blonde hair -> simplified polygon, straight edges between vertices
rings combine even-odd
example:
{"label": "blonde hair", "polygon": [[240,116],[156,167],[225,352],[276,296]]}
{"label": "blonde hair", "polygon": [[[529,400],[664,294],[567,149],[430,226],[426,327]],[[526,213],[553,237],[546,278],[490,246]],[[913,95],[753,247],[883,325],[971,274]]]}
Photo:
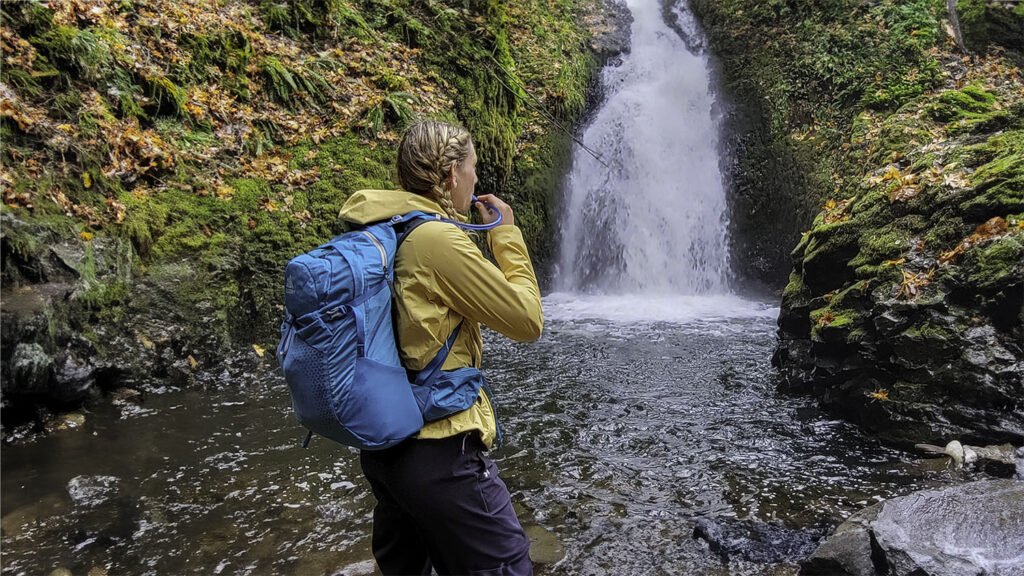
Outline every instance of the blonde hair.
{"label": "blonde hair", "polygon": [[451,196],[451,186],[448,176],[453,165],[461,165],[469,155],[472,143],[470,134],[465,128],[439,121],[427,120],[412,125],[405,132],[398,148],[397,168],[399,184],[407,191],[424,196],[438,203],[450,218],[457,219],[458,215]]}

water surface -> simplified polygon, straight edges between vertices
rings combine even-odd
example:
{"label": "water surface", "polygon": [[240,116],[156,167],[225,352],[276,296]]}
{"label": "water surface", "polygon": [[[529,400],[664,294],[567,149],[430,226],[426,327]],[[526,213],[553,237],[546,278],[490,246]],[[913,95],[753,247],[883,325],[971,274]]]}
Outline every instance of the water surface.
{"label": "water surface", "polygon": [[[547,574],[692,574],[720,570],[735,574],[792,573],[792,564],[723,563],[702,541],[690,538],[696,518],[776,521],[790,529],[818,530],[879,499],[957,480],[947,472],[922,472],[905,454],[882,447],[848,425],[821,414],[808,400],[778,395],[768,360],[774,341],[774,310],[766,304],[739,300],[654,302],[658,320],[651,320],[651,301],[553,295],[544,300],[548,319],[541,341],[516,344],[488,332],[485,368],[497,396],[507,445],[495,454],[524,523],[548,529],[565,548],[562,561],[537,568]],[[107,405],[87,415],[85,427],[2,448],[3,574],[41,574],[62,566],[82,575],[94,567],[107,567],[110,574],[372,574],[369,539],[373,501],[353,451],[319,438],[305,451],[298,446],[303,434],[291,415],[286,386],[276,373],[214,378],[205,390],[151,392],[139,404]],[[632,308],[638,317],[621,317]]]}

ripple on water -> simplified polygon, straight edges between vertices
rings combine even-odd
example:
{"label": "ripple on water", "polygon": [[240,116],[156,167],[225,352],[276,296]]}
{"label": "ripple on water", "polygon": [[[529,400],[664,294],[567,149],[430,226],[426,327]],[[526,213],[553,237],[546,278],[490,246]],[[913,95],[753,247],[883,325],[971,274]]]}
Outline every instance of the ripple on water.
{"label": "ripple on water", "polygon": [[489,336],[485,369],[502,405],[507,438],[520,450],[500,463],[514,470],[508,481],[524,511],[566,540],[566,557],[554,572],[651,573],[714,569],[708,550],[688,538],[697,517],[746,518],[778,521],[792,528],[821,531],[821,525],[833,525],[864,503],[937,481],[903,470],[903,454],[877,445],[846,424],[825,417],[808,400],[778,395],[769,362],[774,342],[774,318],[744,315],[717,321],[716,329],[705,329],[712,320],[625,322],[607,318],[583,320],[562,310],[548,316],[544,339],[535,343],[513,343]]}
{"label": "ripple on water", "polygon": [[[756,316],[723,320],[712,330],[693,323],[558,319],[551,313],[541,341],[517,344],[486,332],[485,372],[497,396],[507,446],[495,455],[524,525],[557,537],[564,559],[538,569],[539,574],[765,573],[765,566],[732,561],[726,569],[703,542],[691,538],[696,518],[776,521],[795,531],[833,524],[864,504],[922,487],[950,481],[946,471],[924,472],[905,462],[905,455],[877,445],[844,423],[825,417],[808,400],[778,395],[768,361],[774,341],[773,320]],[[360,472],[355,452],[317,437],[307,451],[298,447],[303,434],[290,412],[287,388],[274,373],[246,376],[260,385],[152,394],[141,401],[145,412],[123,419],[117,406],[92,414],[83,430],[56,434],[23,446],[6,446],[2,452],[4,574],[44,574],[61,565],[82,573],[98,565],[123,574],[195,574],[336,573],[371,574],[370,531],[373,498]]]}

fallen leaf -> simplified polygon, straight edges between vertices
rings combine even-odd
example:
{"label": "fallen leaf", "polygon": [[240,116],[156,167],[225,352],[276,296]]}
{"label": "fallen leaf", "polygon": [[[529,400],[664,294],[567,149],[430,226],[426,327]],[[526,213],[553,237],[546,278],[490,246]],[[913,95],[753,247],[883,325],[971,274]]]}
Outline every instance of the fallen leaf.
{"label": "fallen leaf", "polygon": [[188,360],[192,369],[194,370],[198,368],[198,363],[195,358],[191,355],[188,355]]}
{"label": "fallen leaf", "polygon": [[253,348],[256,353],[260,358],[264,357],[265,352],[264,348],[256,344],[253,344]]}
{"label": "fallen leaf", "polygon": [[834,321],[836,317],[828,310],[824,315],[822,315],[818,322],[818,326],[822,327],[826,326],[830,324]]}

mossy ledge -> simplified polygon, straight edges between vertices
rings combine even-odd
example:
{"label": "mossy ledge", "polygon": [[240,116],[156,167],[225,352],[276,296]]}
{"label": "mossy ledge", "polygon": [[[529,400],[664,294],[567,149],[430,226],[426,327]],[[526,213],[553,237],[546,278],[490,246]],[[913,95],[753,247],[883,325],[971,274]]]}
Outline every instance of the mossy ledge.
{"label": "mossy ledge", "polygon": [[38,425],[43,406],[60,411],[119,386],[229,384],[236,374],[272,360],[280,320],[281,274],[286,261],[338,233],[337,212],[350,193],[363,187],[394,187],[394,149],[402,129],[419,116],[462,122],[473,134],[480,159],[480,188],[509,200],[540,267],[549,253],[554,201],[569,158],[571,140],[546,122],[537,107],[571,127],[581,118],[602,60],[623,47],[607,40],[624,26],[621,11],[598,0],[521,1],[297,0],[283,4],[256,0],[129,0],[103,4],[17,2],[3,9],[2,208],[3,427]]}
{"label": "mossy ledge", "polygon": [[[945,3],[937,0],[814,3],[692,0],[721,63],[722,82],[736,109],[731,122],[736,158],[732,215],[736,250],[754,255],[740,272],[783,289],[778,343],[773,362],[781,371],[784,390],[818,395],[823,405],[898,443],[965,441],[1024,441],[1024,117],[1021,36],[1003,33],[1024,26],[1024,8],[983,1],[959,2],[971,54],[961,54],[948,34]],[[780,281],[789,270],[788,285]]]}

